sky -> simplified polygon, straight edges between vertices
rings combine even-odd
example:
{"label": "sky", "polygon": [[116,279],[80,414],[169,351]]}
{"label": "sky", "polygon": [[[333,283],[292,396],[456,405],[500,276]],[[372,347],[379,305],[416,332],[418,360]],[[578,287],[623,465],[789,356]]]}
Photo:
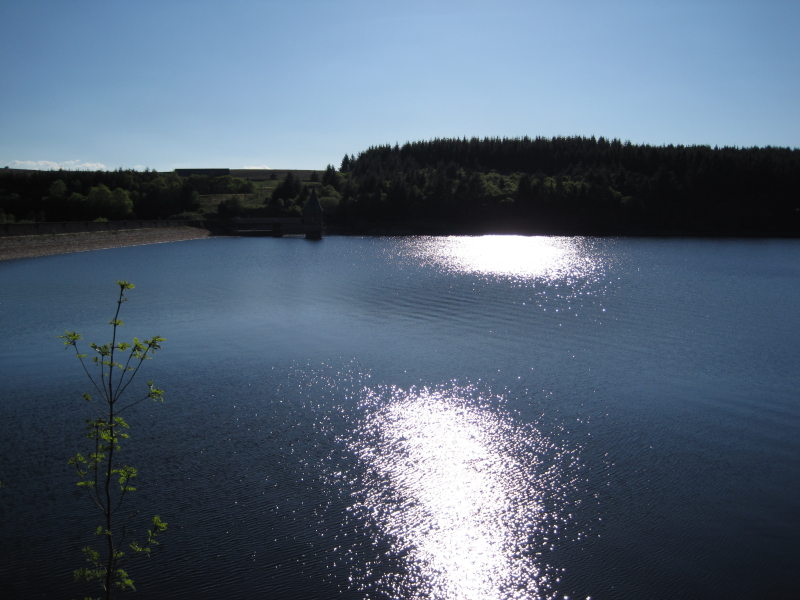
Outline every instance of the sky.
{"label": "sky", "polygon": [[323,169],[372,146],[444,137],[603,136],[638,143],[800,147],[800,1],[792,0],[485,0],[326,0],[49,0],[0,0],[0,168],[170,169],[188,167]]}

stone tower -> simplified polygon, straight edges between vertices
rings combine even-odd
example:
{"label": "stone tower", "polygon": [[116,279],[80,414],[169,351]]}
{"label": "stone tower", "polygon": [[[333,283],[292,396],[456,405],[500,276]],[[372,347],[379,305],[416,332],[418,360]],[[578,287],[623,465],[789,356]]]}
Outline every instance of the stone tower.
{"label": "stone tower", "polygon": [[303,221],[306,239],[318,240],[322,238],[323,220],[323,212],[317,195],[316,188],[312,187],[309,196],[304,205],[303,210]]}

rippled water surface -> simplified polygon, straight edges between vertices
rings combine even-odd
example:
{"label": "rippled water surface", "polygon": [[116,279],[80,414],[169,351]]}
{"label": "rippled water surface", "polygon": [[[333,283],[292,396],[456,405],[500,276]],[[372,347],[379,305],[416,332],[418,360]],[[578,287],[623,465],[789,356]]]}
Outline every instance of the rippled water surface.
{"label": "rippled water surface", "polygon": [[522,427],[497,410],[473,389],[450,387],[444,389],[372,390],[364,397],[365,416],[349,437],[348,447],[367,471],[360,483],[354,508],[391,545],[391,553],[404,557],[404,571],[378,583],[396,598],[519,598],[542,597],[550,588],[551,567],[538,551],[549,546],[549,536],[557,535],[559,523],[564,520],[560,494],[566,485],[560,452],[532,426]]}
{"label": "rippled water surface", "polygon": [[445,599],[751,597],[791,597],[800,563],[800,420],[797,340],[800,333],[800,245],[797,241],[667,240],[486,236],[482,237],[328,238],[317,244],[298,239],[210,239],[0,263],[0,481],[0,586],[10,598],[76,598],[86,590],[70,583],[84,544],[91,542],[96,518],[74,484],[65,459],[81,447],[84,380],[56,337],[69,327],[102,342],[113,310],[115,279],[136,282],[123,316],[129,336],[163,335],[168,341],[145,375],[167,390],[167,404],[141,407],[129,415],[133,435],[124,450],[140,472],[139,490],[126,501],[130,531],[156,511],[171,525],[154,559],[128,565],[142,598],[296,598]]}

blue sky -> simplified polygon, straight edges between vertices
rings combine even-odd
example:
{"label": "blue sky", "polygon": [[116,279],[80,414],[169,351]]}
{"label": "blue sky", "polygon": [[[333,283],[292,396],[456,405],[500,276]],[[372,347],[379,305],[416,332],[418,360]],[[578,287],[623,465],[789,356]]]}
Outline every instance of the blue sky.
{"label": "blue sky", "polygon": [[471,1],[294,0],[282,2],[247,0],[206,1],[202,0],[0,0],[0,167],[129,168],[223,167],[320,168],[373,145],[443,137],[595,135],[641,143],[800,147],[800,1],[633,0]]}

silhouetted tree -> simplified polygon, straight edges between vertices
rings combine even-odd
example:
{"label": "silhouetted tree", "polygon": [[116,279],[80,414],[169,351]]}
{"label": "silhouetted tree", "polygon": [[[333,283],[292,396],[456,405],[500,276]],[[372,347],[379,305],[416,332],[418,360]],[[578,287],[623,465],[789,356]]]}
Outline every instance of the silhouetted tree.
{"label": "silhouetted tree", "polygon": [[341,177],[336,171],[333,165],[328,165],[322,177],[322,184],[331,186],[338,191],[341,189]]}
{"label": "silhouetted tree", "polygon": [[300,193],[303,186],[299,179],[292,172],[288,172],[283,180],[273,191],[271,197],[272,202],[280,200],[291,200],[297,197]]}

